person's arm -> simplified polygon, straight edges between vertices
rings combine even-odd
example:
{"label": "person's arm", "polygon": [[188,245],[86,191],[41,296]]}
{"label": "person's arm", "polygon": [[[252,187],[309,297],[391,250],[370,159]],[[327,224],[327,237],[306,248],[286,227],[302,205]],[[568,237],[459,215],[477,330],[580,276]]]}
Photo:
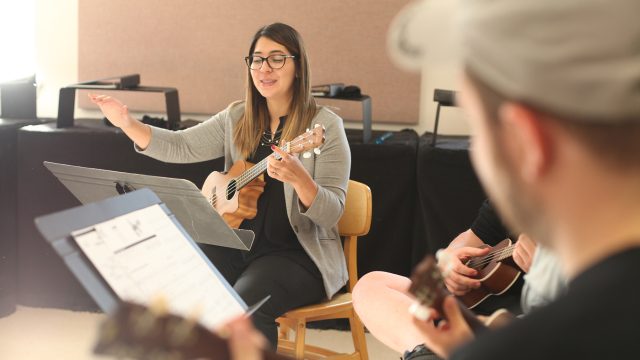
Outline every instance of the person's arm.
{"label": "person's arm", "polygon": [[210,160],[223,156],[225,147],[225,134],[229,125],[228,118],[235,118],[239,117],[244,108],[242,103],[234,103],[226,109],[207,120],[197,125],[184,130],[174,131],[146,125],[130,116],[127,107],[118,100],[112,97],[101,95],[90,95],[93,101],[98,105],[105,116],[116,126],[121,128],[125,134],[136,144],[136,151],[161,161],[172,163],[190,163]]}
{"label": "person's arm", "polygon": [[115,126],[123,130],[124,133],[142,150],[146,149],[151,139],[151,130],[149,126],[132,117],[129,113],[127,106],[123,104],[117,99],[110,96],[104,95],[89,94],[89,99],[98,106],[106,118]]}

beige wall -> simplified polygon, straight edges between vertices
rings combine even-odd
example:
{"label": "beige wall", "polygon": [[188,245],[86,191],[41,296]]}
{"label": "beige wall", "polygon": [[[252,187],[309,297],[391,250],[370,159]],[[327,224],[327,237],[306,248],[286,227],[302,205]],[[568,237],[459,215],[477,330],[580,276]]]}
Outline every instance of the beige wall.
{"label": "beige wall", "polygon": [[[60,87],[78,81],[78,0],[69,0],[53,2],[45,0],[37,0],[37,39],[38,53],[37,57],[39,86],[38,91],[38,116],[43,117],[57,117],[58,91]],[[443,88],[454,89],[456,80],[453,67],[445,64],[427,66],[424,70],[421,83],[422,95],[420,105],[419,123],[415,126],[384,124],[374,124],[374,129],[387,130],[395,130],[410,127],[420,133],[432,129],[435,112],[435,104],[432,100],[433,88]],[[445,109],[441,114],[440,132],[451,134],[468,134],[468,128],[460,109]],[[77,110],[77,116],[99,117],[98,112]],[[192,116],[183,113],[183,117],[203,119],[207,116]],[[346,123],[347,127],[359,127],[357,123],[350,124]]]}

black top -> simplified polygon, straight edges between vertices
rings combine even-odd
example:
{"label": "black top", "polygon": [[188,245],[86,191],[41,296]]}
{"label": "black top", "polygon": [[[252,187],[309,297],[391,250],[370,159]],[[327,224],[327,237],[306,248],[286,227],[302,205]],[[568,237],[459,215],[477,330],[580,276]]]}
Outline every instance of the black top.
{"label": "black top", "polygon": [[[254,242],[250,251],[244,253],[245,260],[250,261],[266,254],[276,254],[290,258],[317,276],[321,277],[319,270],[304,250],[292,228],[287,214],[284,193],[284,187],[282,182],[272,178],[265,171],[264,178],[266,183],[264,191],[258,199],[256,216],[252,219],[246,219],[240,224],[241,229],[252,230],[255,234]],[[247,161],[255,164],[272,154],[271,144],[279,145],[283,126],[286,121],[286,117],[281,117],[275,136],[268,130],[264,133],[257,149]]]}
{"label": "black top", "polygon": [[481,335],[474,341],[453,354],[452,359],[599,359],[637,359],[640,355],[640,289],[637,285],[640,268],[640,246],[622,252],[610,257],[588,269],[570,282],[568,292],[549,305],[540,309],[502,329]]}
{"label": "black top", "polygon": [[478,215],[471,226],[471,229],[475,235],[479,237],[484,243],[494,246],[501,241],[510,236],[509,233],[505,226],[504,226],[497,213],[488,200],[485,200],[478,211]]}
{"label": "black top", "polygon": [[[479,210],[476,218],[470,228],[484,243],[494,246],[503,240],[509,237],[515,239],[507,230],[496,211],[488,200],[485,200]],[[498,296],[491,296],[472,309],[475,313],[483,315],[489,315],[499,309],[504,308],[515,314],[520,314],[522,310],[520,305],[522,288],[524,283],[523,276],[519,276],[514,284],[505,292]]]}

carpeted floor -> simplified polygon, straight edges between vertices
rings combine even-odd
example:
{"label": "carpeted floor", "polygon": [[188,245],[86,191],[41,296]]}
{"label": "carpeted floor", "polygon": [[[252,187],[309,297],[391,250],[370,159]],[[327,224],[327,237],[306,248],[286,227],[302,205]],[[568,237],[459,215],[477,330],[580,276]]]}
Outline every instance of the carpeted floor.
{"label": "carpeted floor", "polygon": [[[91,350],[95,340],[97,325],[104,319],[104,315],[95,313],[77,312],[55,309],[47,309],[24,307],[18,307],[17,311],[8,317],[0,318],[0,360],[51,360],[56,359],[67,360],[110,359],[106,357],[94,355]],[[346,352],[351,351],[353,347],[350,333],[344,331],[308,329],[307,334],[308,343]],[[399,354],[383,345],[367,333],[367,341],[370,360],[399,359]]]}

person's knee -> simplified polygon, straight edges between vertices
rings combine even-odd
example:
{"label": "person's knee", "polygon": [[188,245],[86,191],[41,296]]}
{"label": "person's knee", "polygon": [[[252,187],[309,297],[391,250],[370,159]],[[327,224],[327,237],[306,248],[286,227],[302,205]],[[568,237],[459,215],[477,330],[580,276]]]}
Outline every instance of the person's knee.
{"label": "person's knee", "polygon": [[356,309],[368,298],[374,294],[377,288],[384,287],[386,275],[387,273],[380,271],[374,271],[366,274],[360,278],[354,287],[352,294],[352,300],[353,304]]}

